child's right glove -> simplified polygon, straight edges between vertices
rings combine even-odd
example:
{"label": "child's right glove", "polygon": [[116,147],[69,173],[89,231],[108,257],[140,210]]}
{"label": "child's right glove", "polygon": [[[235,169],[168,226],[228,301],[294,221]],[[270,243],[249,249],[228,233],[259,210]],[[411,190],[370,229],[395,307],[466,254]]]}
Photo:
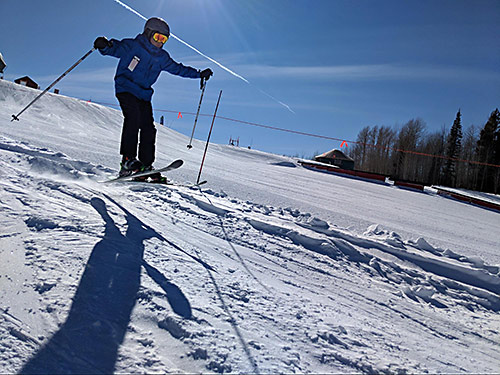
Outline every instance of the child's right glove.
{"label": "child's right glove", "polygon": [[200,89],[204,88],[203,87],[204,82],[209,80],[209,78],[213,75],[213,71],[209,68],[208,68],[201,71],[199,71],[201,80],[200,83]]}
{"label": "child's right glove", "polygon": [[98,37],[94,42],[94,48],[98,49],[102,49],[110,47],[114,44],[105,37],[101,36],[102,37]]}
{"label": "child's right glove", "polygon": [[213,75],[213,71],[209,68],[206,69],[200,72],[200,78],[206,80],[207,80]]}

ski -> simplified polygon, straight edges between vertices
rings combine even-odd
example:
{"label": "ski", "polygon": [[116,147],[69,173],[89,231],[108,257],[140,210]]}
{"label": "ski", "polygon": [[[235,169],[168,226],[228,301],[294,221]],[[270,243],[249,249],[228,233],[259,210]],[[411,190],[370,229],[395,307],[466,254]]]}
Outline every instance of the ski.
{"label": "ski", "polygon": [[182,166],[184,160],[178,159],[173,162],[167,166],[162,168],[149,171],[140,172],[125,176],[121,176],[104,181],[102,181],[103,183],[120,182],[124,182],[131,181],[135,178],[140,177],[146,177],[157,173],[166,172],[176,169]]}
{"label": "ski", "polygon": [[186,184],[173,182],[167,181],[168,182],[163,184],[169,186],[176,186],[190,188],[194,188],[198,187],[207,183],[207,180],[205,180],[198,183],[188,183]]}

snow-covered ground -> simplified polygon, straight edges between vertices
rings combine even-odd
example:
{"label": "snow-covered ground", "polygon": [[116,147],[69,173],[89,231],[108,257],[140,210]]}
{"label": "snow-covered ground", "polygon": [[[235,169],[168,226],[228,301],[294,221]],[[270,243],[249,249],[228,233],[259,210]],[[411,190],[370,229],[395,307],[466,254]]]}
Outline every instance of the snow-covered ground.
{"label": "snow-covered ground", "polygon": [[[209,182],[200,189],[134,183],[100,184],[115,173],[119,164],[118,143],[122,119],[120,111],[49,93],[22,115],[20,123],[9,120],[39,92],[0,80],[0,372],[51,373],[249,372],[253,373],[334,372],[451,372],[500,373],[500,213],[434,195],[306,170],[291,159],[262,152],[219,145],[210,145],[202,178]],[[157,167],[182,157],[184,166],[168,175],[177,182],[195,181],[205,143],[195,140],[193,150],[186,150],[187,137],[159,126]]]}

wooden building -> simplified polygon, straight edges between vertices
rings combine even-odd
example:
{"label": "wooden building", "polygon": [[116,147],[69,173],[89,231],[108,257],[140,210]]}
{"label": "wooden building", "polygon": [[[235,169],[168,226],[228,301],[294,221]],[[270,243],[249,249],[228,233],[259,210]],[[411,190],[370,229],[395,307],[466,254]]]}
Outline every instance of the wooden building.
{"label": "wooden building", "polygon": [[1,53],[0,54],[0,74],[3,74],[6,67],[7,66],[3,57]]}
{"label": "wooden building", "polygon": [[28,76],[24,76],[24,77],[16,79],[14,82],[18,84],[26,86],[32,88],[39,89],[40,87],[38,84],[29,77]]}
{"label": "wooden building", "polygon": [[347,156],[341,151],[337,149],[332,150],[325,153],[314,157],[314,160],[322,163],[334,165],[345,170],[354,170],[354,160]]}

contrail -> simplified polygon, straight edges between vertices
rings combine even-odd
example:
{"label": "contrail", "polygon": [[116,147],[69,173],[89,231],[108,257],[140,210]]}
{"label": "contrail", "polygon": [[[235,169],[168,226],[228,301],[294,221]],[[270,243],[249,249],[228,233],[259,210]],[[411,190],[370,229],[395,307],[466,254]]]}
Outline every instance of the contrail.
{"label": "contrail", "polygon": [[[187,46],[202,56],[206,58],[217,65],[231,74],[236,77],[246,82],[246,83],[250,83],[248,80],[227,68],[215,60],[204,54],[200,51],[195,48],[175,35],[171,33],[171,36],[183,44]],[[120,0],[116,0],[114,1],[118,1]]]}
{"label": "contrail", "polygon": [[[206,55],[180,38],[175,35],[171,33],[170,35],[175,39],[188,47],[193,50],[197,53],[215,64],[232,75],[236,77],[253,86],[248,80],[224,66],[220,63]],[[147,18],[131,7],[119,0],[113,0],[117,3],[138,16],[144,20],[147,20]],[[291,112],[295,114],[295,112],[286,104],[280,101],[262,90],[257,88],[260,92],[264,94],[281,105]]]}
{"label": "contrail", "polygon": [[[258,91],[259,91],[270,98],[286,108],[287,109],[292,113],[295,114],[295,112],[286,104],[280,101],[274,97],[260,89],[256,87]],[[248,83],[253,86],[253,85],[248,82],[246,83]]]}
{"label": "contrail", "polygon": [[[215,60],[204,54],[200,51],[172,33],[170,35],[175,39],[193,50],[202,56],[206,58],[234,76],[246,82],[247,83],[249,83],[249,81],[224,66]],[[142,18],[142,19],[147,20],[147,18],[126,4],[125,4],[119,0],[115,0],[115,3],[116,2],[135,14]]]}

